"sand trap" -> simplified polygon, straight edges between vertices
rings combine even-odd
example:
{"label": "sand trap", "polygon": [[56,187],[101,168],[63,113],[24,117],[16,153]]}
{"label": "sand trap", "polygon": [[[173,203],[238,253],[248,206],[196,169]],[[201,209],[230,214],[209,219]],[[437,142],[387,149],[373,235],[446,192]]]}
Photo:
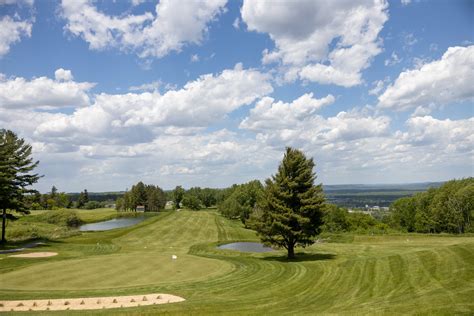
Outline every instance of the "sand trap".
{"label": "sand trap", "polygon": [[102,309],[119,308],[143,306],[181,302],[186,300],[180,297],[168,294],[147,294],[145,295],[120,296],[85,298],[59,299],[41,300],[26,300],[4,301],[0,301],[0,312],[15,311],[42,311],[49,310],[53,311],[66,310],[83,310]]}
{"label": "sand trap", "polygon": [[58,255],[58,253],[54,252],[34,252],[32,253],[27,253],[23,254],[11,255],[8,257],[25,258],[38,258],[49,257]]}

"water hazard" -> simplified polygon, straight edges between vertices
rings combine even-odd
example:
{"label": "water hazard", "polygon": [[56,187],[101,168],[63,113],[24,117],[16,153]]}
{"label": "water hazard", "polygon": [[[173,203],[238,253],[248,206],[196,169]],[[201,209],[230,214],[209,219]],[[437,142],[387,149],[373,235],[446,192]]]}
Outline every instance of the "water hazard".
{"label": "water hazard", "polygon": [[82,225],[79,228],[80,231],[103,231],[131,226],[140,223],[146,219],[146,215],[139,215],[134,217],[120,218],[94,223]]}
{"label": "water hazard", "polygon": [[263,245],[263,244],[255,242],[234,242],[236,243],[231,243],[218,246],[219,249],[235,250],[243,252],[270,252],[275,251],[271,248]]}

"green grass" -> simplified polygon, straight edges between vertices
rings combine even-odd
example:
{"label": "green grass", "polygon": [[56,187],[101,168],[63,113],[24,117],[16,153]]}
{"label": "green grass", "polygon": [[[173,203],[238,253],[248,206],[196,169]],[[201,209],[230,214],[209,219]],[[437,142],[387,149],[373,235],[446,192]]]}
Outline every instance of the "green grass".
{"label": "green grass", "polygon": [[[174,211],[160,214],[132,227],[104,232],[85,233],[52,243],[34,251],[58,251],[59,256],[41,259],[19,259],[0,255],[0,298],[5,299],[29,299],[140,294],[159,292],[174,294],[187,298],[183,303],[116,310],[91,311],[86,314],[152,315],[157,313],[205,315],[212,314],[358,314],[393,315],[406,314],[443,315],[460,314],[473,315],[474,309],[474,237],[458,236],[399,235],[389,236],[348,236],[334,240],[330,243],[319,243],[305,249],[300,249],[296,260],[288,262],[283,251],[261,254],[216,249],[216,245],[232,241],[258,240],[254,232],[243,228],[239,222],[227,220],[213,211]],[[179,257],[176,261],[170,260],[173,253]]]}
{"label": "green grass", "polygon": [[[72,209],[55,211],[45,210],[38,210],[32,211],[28,216],[20,213],[14,215],[20,218],[15,221],[8,221],[6,233],[7,240],[14,242],[26,241],[39,239],[46,240],[54,240],[61,238],[72,236],[77,234],[77,229],[66,227],[66,223],[61,221],[64,216],[58,216],[59,221],[47,222],[55,217],[50,215],[53,213],[75,212],[83,223],[90,223],[102,221],[114,218],[113,217],[130,215],[130,213],[119,213],[115,210],[110,208],[103,208],[94,210]],[[1,248],[9,248],[9,244]]]}

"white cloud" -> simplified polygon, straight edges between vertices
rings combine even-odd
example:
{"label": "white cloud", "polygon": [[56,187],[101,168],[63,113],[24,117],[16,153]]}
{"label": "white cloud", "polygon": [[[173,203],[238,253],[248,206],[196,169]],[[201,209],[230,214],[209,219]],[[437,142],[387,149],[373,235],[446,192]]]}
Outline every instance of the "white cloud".
{"label": "white cloud", "polygon": [[131,0],[131,2],[133,6],[137,6],[147,1],[145,0]]}
{"label": "white cloud", "polygon": [[198,55],[196,54],[192,54],[194,55],[191,55],[190,61],[193,62],[198,62],[200,60]]}
{"label": "white cloud", "polygon": [[108,143],[121,142],[129,143],[149,141],[157,134],[169,133],[175,135],[185,133],[176,129],[168,130],[169,127],[188,129],[204,127],[224,117],[241,106],[250,104],[255,100],[273,91],[269,76],[252,69],[243,69],[238,63],[234,69],[225,70],[219,75],[210,74],[201,76],[197,80],[189,82],[181,89],[168,91],[162,95],[157,91],[152,92],[120,94],[100,94],[95,96],[95,101],[93,105],[76,111],[71,115],[65,115],[51,121],[46,121],[39,125],[35,132],[38,137],[49,137],[62,135],[67,142],[74,142],[71,137],[75,139],[76,144],[82,144],[91,139],[100,139]]}
{"label": "white cloud", "polygon": [[199,44],[208,30],[208,24],[213,20],[223,11],[227,0],[190,1],[184,5],[176,1],[162,0],[156,5],[155,14],[148,12],[140,15],[110,16],[99,11],[90,0],[63,0],[61,4],[63,17],[67,20],[66,29],[73,34],[82,38],[89,43],[90,49],[99,50],[110,48],[117,48],[125,52],[135,52],[140,58],[159,58],[168,54],[172,51],[180,51],[187,43]]}
{"label": "white cloud", "polygon": [[317,110],[334,102],[335,98],[329,95],[321,99],[314,99],[312,94],[306,94],[290,103],[276,102],[273,98],[266,97],[259,101],[246,118],[240,123],[240,128],[257,132],[259,138],[271,144],[291,144],[297,146],[326,145],[331,142],[347,141],[362,138],[381,136],[386,134],[391,120],[385,116],[374,116],[368,115],[363,111],[339,112],[336,116],[325,118],[316,114]]}
{"label": "white cloud", "polygon": [[[82,107],[87,106],[91,103],[87,92],[96,84],[87,82],[77,82],[71,81],[72,75],[69,70],[59,69],[55,72],[56,80],[53,80],[46,77],[41,77],[30,80],[20,77],[12,78],[0,77],[0,108],[35,108],[48,109],[64,107]],[[67,81],[63,80],[70,79]]]}
{"label": "white cloud", "polygon": [[404,33],[406,32],[402,33],[402,37],[403,49],[406,50],[410,51],[413,45],[414,46],[418,41],[418,40],[413,33]]}
{"label": "white cloud", "polygon": [[379,96],[379,101],[378,106],[381,108],[392,109],[401,111],[431,104],[447,104],[472,99],[474,96],[474,89],[472,89],[472,82],[474,82],[474,46],[467,47],[450,47],[440,59],[423,65],[420,69],[409,70],[402,72],[393,84],[387,87],[383,94]]}
{"label": "white cloud", "polygon": [[445,153],[459,152],[464,153],[470,153],[471,159],[474,148],[474,118],[467,119],[453,120],[447,119],[443,120],[439,120],[429,116],[417,116],[407,120],[408,131],[401,134],[401,139],[406,142],[415,146],[421,146],[430,147],[432,151],[435,147],[440,154]]}
{"label": "white cloud", "polygon": [[18,5],[25,4],[31,6],[33,6],[34,2],[34,0],[0,0],[0,5],[13,5],[20,4]]}
{"label": "white cloud", "polygon": [[401,0],[401,4],[404,6],[406,6],[410,4],[411,2],[411,0]]}
{"label": "white cloud", "polygon": [[234,21],[233,24],[232,24],[235,29],[240,29],[240,22],[241,24],[240,18],[237,17]]}
{"label": "white cloud", "polygon": [[22,37],[31,37],[32,22],[28,21],[19,21],[8,16],[4,16],[4,17],[0,19],[0,58],[8,53],[12,45],[20,41]]}
{"label": "white cloud", "polygon": [[62,68],[55,70],[55,79],[58,81],[72,81],[73,79],[72,73],[70,70],[66,70]]}
{"label": "white cloud", "polygon": [[326,84],[335,84],[348,87],[362,83],[361,72],[369,66],[372,58],[381,52],[381,42],[378,35],[387,19],[387,2],[379,0],[371,1],[364,0],[347,2],[341,1],[322,1],[306,0],[279,2],[275,3],[255,0],[245,0],[242,7],[242,20],[247,24],[248,30],[267,33],[275,43],[276,48],[272,51],[264,50],[262,62],[267,63],[279,62],[285,80],[291,81],[298,78]]}
{"label": "white cloud", "polygon": [[158,91],[160,87],[161,87],[163,83],[159,80],[158,81],[154,81],[150,83],[146,83],[138,86],[133,86],[129,87],[128,91]]}
{"label": "white cloud", "polygon": [[276,102],[272,97],[263,97],[250,112],[250,116],[243,120],[240,125],[240,128],[251,130],[273,129],[290,128],[302,120],[313,115],[316,112],[322,107],[333,103],[335,99],[331,94],[321,99],[317,99],[313,98],[313,93],[305,94],[290,103],[286,103],[281,101]]}
{"label": "white cloud", "polygon": [[390,57],[391,58],[386,59],[384,63],[385,66],[392,66],[397,64],[401,62],[403,60],[394,52],[393,51]]}
{"label": "white cloud", "polygon": [[378,81],[374,81],[373,84],[374,85],[372,89],[370,90],[369,91],[369,95],[379,95],[382,90],[383,90],[385,83],[385,81],[383,80],[376,80]]}

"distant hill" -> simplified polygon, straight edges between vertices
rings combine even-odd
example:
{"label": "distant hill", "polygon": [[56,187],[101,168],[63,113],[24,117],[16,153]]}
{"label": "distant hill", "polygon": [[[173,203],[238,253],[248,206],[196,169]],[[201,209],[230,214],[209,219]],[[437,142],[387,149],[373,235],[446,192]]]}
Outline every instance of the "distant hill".
{"label": "distant hill", "polygon": [[394,201],[399,198],[413,195],[418,192],[422,192],[432,188],[440,187],[445,182],[426,182],[424,183],[392,184],[369,184],[371,185],[361,184],[335,185],[323,185],[323,189],[329,202],[344,207],[353,207],[376,206],[387,207]]}
{"label": "distant hill", "polygon": [[[354,184],[332,185],[323,185],[323,189],[329,201],[340,206],[349,207],[364,207],[365,205],[374,206],[389,206],[395,200],[401,197],[410,196],[418,192],[425,191],[431,187],[438,188],[445,182],[426,182],[424,183],[390,184]],[[88,192],[89,199],[95,201],[114,201],[125,193],[125,191],[114,191],[112,192]],[[74,192],[72,193],[67,193],[72,201],[76,201],[81,193]],[[170,192],[173,190],[167,190],[164,192]]]}

